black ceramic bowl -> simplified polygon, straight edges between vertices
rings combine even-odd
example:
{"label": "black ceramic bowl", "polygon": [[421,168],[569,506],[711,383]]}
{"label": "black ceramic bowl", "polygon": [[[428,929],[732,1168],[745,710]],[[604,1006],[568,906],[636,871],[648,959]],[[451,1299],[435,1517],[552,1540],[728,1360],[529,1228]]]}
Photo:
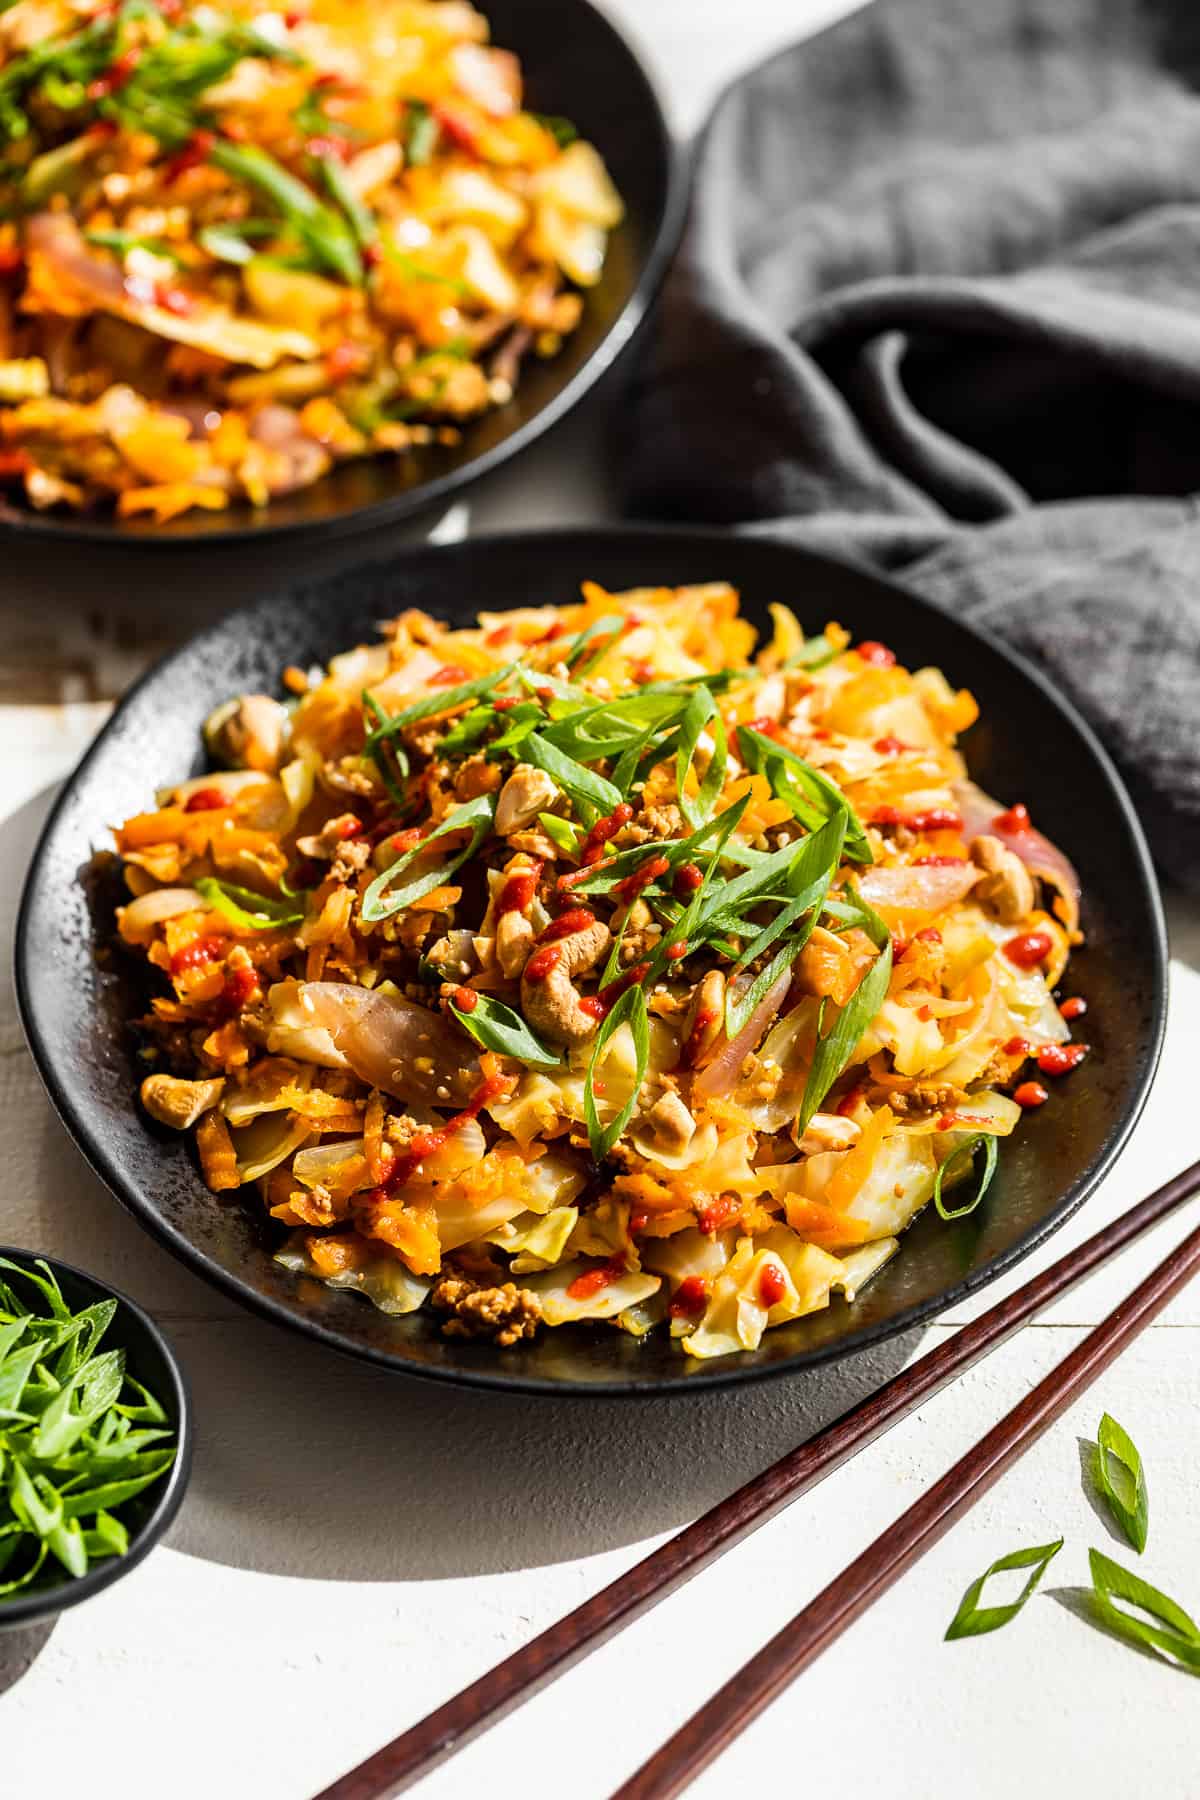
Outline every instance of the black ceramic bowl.
{"label": "black ceramic bowl", "polygon": [[[1039,676],[1000,647],[908,592],[860,569],[771,543],[714,531],[587,529],[473,540],[451,548],[427,548],[231,615],[160,664],[127,697],[70,782],[46,828],[29,873],[17,932],[18,993],[28,1038],[54,1103],[93,1167],[150,1231],[189,1264],[258,1310],[336,1347],[413,1374],[528,1391],[634,1393],[721,1385],[827,1361],[932,1317],[1011,1266],[1066,1219],[1110,1168],[1142,1106],[1158,1059],[1165,1012],[1165,936],[1157,889],[1139,826],[1109,761],[1088,729]],[[740,588],[747,613],[762,624],[769,600],[788,601],[811,628],[836,618],[857,636],[885,640],[907,666],[935,663],[977,695],[983,715],[964,742],[972,774],[999,799],[1032,803],[1038,824],[1078,860],[1088,944],[1072,965],[1070,981],[1088,996],[1092,1055],[1006,1143],[987,1201],[969,1218],[948,1226],[929,1207],[906,1235],[900,1253],[858,1299],[767,1333],[758,1352],[698,1364],[657,1332],[640,1341],[601,1327],[548,1330],[535,1344],[506,1352],[442,1336],[428,1314],[389,1320],[359,1298],[291,1277],[272,1261],[270,1230],[260,1205],[214,1198],[201,1183],[188,1143],[152,1127],[139,1109],[125,1021],[134,1002],[115,963],[96,959],[97,935],[110,930],[113,895],[82,880],[93,850],[110,843],[107,825],[145,807],[154,788],[201,771],[200,724],[210,708],[232,692],[276,687],[282,665],[315,661],[372,636],[376,621],[410,605],[462,620],[478,608],[570,600],[585,577],[615,589],[726,578]]]}
{"label": "black ceramic bowl", "polygon": [[625,203],[626,218],[611,235],[602,279],[586,293],[582,322],[553,359],[528,358],[512,402],[466,425],[457,446],[428,446],[409,458],[380,457],[342,465],[314,485],[257,510],[246,504],[221,513],[192,512],[162,525],[142,518],[122,522],[110,514],[39,513],[0,497],[0,528],[24,535],[102,542],[138,542],[168,545],[231,543],[301,532],[335,534],[387,525],[437,503],[523,449],[571,408],[606,370],[633,334],[653,297],[674,246],[682,213],[684,177],[654,85],[631,45],[589,0],[481,0],[495,43],[518,54],[524,71],[526,102],[532,110],[569,117],[602,154]]}
{"label": "black ceramic bowl", "polygon": [[[128,1553],[101,1561],[76,1580],[54,1565],[56,1572],[10,1598],[0,1600],[0,1631],[48,1620],[104,1590],[141,1563],[170,1527],[183,1500],[190,1474],[192,1451],[191,1403],[186,1378],[172,1348],[150,1317],[131,1299],[71,1265],[21,1249],[0,1245],[0,1256],[31,1270],[39,1260],[49,1265],[68,1304],[75,1311],[113,1297],[120,1303],[103,1340],[103,1349],[125,1349],[127,1371],[160,1401],[179,1442],[176,1460],[164,1476],[119,1510],[131,1536]],[[0,1272],[20,1293],[23,1283],[8,1270]],[[32,1289],[26,1296],[29,1304],[36,1304]]]}

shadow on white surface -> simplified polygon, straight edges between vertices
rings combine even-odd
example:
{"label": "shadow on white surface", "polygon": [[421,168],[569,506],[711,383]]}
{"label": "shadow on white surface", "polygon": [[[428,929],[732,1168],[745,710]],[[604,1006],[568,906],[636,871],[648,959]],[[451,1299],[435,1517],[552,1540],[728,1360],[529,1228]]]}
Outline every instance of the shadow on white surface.
{"label": "shadow on white surface", "polygon": [[0,1631],[0,1696],[18,1684],[31,1669],[52,1635],[57,1620],[51,1620],[43,1623],[32,1624],[23,1629]]}
{"label": "shadow on white surface", "polygon": [[673,1529],[702,1512],[895,1373],[914,1351],[917,1333],[828,1368],[724,1393],[635,1401],[592,1397],[559,1401],[452,1388],[358,1365],[254,1320],[217,1327],[181,1326],[172,1333],[193,1380],[198,1428],[197,1458],[187,1505],[168,1541],[178,1550],[225,1564],[286,1575],[359,1581],[433,1580],[571,1562]]}

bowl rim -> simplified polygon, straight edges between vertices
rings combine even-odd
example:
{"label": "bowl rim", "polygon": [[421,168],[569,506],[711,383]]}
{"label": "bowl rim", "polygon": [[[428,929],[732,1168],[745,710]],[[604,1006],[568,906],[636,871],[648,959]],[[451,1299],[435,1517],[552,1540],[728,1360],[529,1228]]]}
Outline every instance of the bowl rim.
{"label": "bowl rim", "polygon": [[125,530],[115,518],[48,514],[0,501],[0,539],[41,540],[164,553],[215,550],[321,537],[333,540],[385,529],[438,506],[524,451],[571,412],[624,352],[648,316],[682,233],[690,185],[690,159],[687,143],[672,130],[658,76],[635,36],[592,0],[572,0],[629,60],[644,84],[647,115],[664,168],[664,191],[643,264],[623,305],[588,358],[539,411],[492,445],[456,468],[387,497],[322,518],[272,522],[270,505],[262,518],[247,525],[212,526],[204,530]]}
{"label": "bowl rim", "polygon": [[[495,1369],[447,1368],[407,1361],[366,1343],[355,1343],[315,1319],[302,1319],[291,1309],[213,1262],[141,1194],[104,1145],[94,1140],[85,1112],[57,1071],[56,1061],[38,1020],[28,981],[35,887],[42,862],[77,783],[103,751],[128,705],[165,670],[229,628],[231,622],[286,603],[288,592],[275,591],[205,627],[152,666],[131,686],[66,780],[40,834],[26,873],[14,934],[14,972],[18,1013],[30,1051],[52,1105],[91,1167],[118,1200],[158,1242],[216,1288],[262,1316],[351,1357],[404,1376],[451,1385],[556,1398],[652,1398],[727,1388],[819,1367],[872,1347],[936,1318],[1001,1277],[1047,1240],[1094,1192],[1116,1163],[1143,1111],[1159,1065],[1166,1028],[1168,943],[1164,909],[1145,834],[1124,784],[1094,730],[1048,677],[987,631],[956,616],[953,624],[1006,663],[1017,679],[1032,684],[1084,744],[1122,819],[1139,873],[1151,930],[1148,946],[1151,1023],[1130,1104],[1096,1160],[1037,1223],[993,1259],[933,1297],[797,1356],[722,1369],[704,1364],[679,1385],[638,1382],[616,1377],[584,1382],[559,1381],[499,1365]],[[672,541],[719,553],[734,540],[758,541],[757,535],[711,526],[607,521],[479,534],[459,544],[414,546],[384,560],[400,568],[419,559],[450,557],[468,547],[482,554],[541,545],[549,557],[561,557],[579,538]],[[777,548],[869,578],[931,614],[941,609],[910,585],[822,549],[772,541]]]}
{"label": "bowl rim", "polygon": [[[0,1256],[22,1265],[46,1264],[54,1273],[61,1272],[103,1296],[118,1301],[117,1323],[122,1308],[127,1309],[150,1339],[165,1367],[179,1420],[177,1454],[158,1499],[124,1555],[109,1558],[76,1580],[65,1574],[60,1584],[0,1600],[0,1630],[53,1617],[99,1594],[138,1566],[161,1540],[178,1513],[190,1480],[194,1441],[191,1391],[184,1368],[173,1346],[145,1308],[120,1289],[57,1256],[0,1243]],[[112,1347],[120,1347],[118,1336]]]}

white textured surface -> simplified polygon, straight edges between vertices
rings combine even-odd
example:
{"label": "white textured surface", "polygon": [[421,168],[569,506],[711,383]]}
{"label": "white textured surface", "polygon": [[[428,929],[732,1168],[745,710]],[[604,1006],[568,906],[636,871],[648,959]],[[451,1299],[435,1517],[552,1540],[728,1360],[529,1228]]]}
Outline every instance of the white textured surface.
{"label": "white textured surface", "polygon": [[[46,1105],[20,1040],[7,968],[0,983],[0,1129],[6,1179],[0,1235],[70,1257],[129,1288],[166,1322],[188,1363],[196,1394],[200,1438],[192,1492],[168,1544],[114,1590],[35,1637],[0,1637],[0,1795],[93,1800],[300,1800],[495,1661],[916,1354],[916,1338],[834,1371],[739,1393],[633,1406],[494,1399],[390,1378],[333,1357],[244,1315],[168,1259],[117,1208],[85,1168]],[[1093,1634],[1052,1593],[1084,1581],[1089,1543],[1116,1550],[1080,1488],[1077,1447],[1107,1406],[1138,1439],[1153,1483],[1148,1575],[1195,1611],[1200,1604],[1194,1492],[1200,1292],[1184,1294],[1086,1400],[694,1788],[706,1800],[764,1790],[923,1800],[1141,1796],[1195,1793],[1200,1733],[1188,1680]],[[1039,1377],[1183,1232],[1168,1225],[783,1517],[438,1773],[423,1790],[433,1799],[516,1788],[529,1800],[598,1800]],[[21,873],[51,796],[120,688],[154,648],[261,582],[262,573],[209,557],[181,570],[152,558],[110,558],[87,571],[61,555],[7,552],[0,602],[0,930],[9,938]],[[692,128],[718,86],[774,46],[848,8],[800,0],[609,0],[655,61],[677,124]],[[1056,1255],[1192,1158],[1200,1005],[1200,913],[1180,906],[1174,919],[1173,1012],[1164,1068],[1143,1122],[1116,1175],[1047,1254]],[[604,510],[597,448],[607,400],[602,393],[545,444],[453,508],[442,531],[580,519]],[[948,1647],[939,1638],[965,1584],[1001,1552],[1062,1533],[1068,1541],[1041,1595],[1006,1633]]]}

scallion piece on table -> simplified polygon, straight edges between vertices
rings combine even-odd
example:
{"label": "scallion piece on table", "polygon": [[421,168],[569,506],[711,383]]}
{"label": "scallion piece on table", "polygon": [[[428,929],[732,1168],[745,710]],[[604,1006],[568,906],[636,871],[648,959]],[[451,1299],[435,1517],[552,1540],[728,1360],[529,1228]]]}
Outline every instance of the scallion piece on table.
{"label": "scallion piece on table", "polygon": [[[1167,1595],[1093,1548],[1088,1554],[1093,1584],[1088,1600],[1088,1612],[1093,1621],[1109,1633],[1136,1648],[1153,1652],[1194,1674],[1200,1674],[1200,1630],[1193,1619]],[[1127,1609],[1132,1606],[1148,1617],[1139,1617]]]}
{"label": "scallion piece on table", "polygon": [[1117,1523],[1132,1546],[1140,1553],[1145,1550],[1148,1533],[1148,1493],[1142,1460],[1136,1447],[1118,1422],[1106,1412],[1102,1417],[1098,1433],[1096,1471],[1098,1484]]}
{"label": "scallion piece on table", "polygon": [[[1014,1551],[994,1561],[984,1573],[969,1585],[945,1635],[947,1641],[989,1633],[1000,1628],[1017,1616],[1037,1587],[1048,1565],[1061,1549],[1064,1540],[1060,1538],[1049,1544]],[[983,1607],[979,1605],[986,1582],[995,1574],[1028,1568],[1033,1570],[1017,1598],[1006,1604]]]}

